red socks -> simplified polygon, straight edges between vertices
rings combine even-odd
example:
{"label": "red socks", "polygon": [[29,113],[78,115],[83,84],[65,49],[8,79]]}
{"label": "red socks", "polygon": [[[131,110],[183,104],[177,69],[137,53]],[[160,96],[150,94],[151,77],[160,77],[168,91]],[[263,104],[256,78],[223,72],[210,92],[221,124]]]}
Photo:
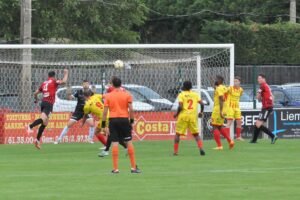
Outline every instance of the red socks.
{"label": "red socks", "polygon": [[197,143],[198,148],[201,149],[203,148],[203,144],[202,140],[198,140]]}
{"label": "red socks", "polygon": [[105,137],[101,134],[97,134],[96,136],[101,143],[106,146],[106,141]]}
{"label": "red socks", "polygon": [[179,143],[174,143],[174,154],[177,154],[178,152],[179,147]]}
{"label": "red socks", "polygon": [[214,129],[213,132],[215,141],[216,141],[218,147],[221,147],[223,145],[221,144],[220,131],[218,129]]}
{"label": "red socks", "polygon": [[230,133],[230,128],[221,128],[221,133],[228,142],[229,144],[231,142]]}
{"label": "red socks", "polygon": [[241,128],[236,128],[236,137],[239,138],[241,137]]}

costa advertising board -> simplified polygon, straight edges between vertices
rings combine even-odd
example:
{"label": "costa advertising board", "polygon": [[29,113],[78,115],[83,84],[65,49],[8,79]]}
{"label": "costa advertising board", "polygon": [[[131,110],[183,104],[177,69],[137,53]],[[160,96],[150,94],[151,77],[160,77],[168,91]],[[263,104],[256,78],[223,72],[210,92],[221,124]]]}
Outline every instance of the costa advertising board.
{"label": "costa advertising board", "polygon": [[[135,122],[133,126],[133,132],[134,140],[171,140],[175,134],[175,120],[173,117],[174,112],[141,112],[135,114]],[[34,129],[34,133],[32,135],[28,135],[25,131],[24,127],[40,116],[39,113],[2,113],[0,116],[0,144],[32,144],[37,133],[37,129]],[[281,138],[300,138],[300,109],[276,109],[270,117],[267,123],[270,129]],[[43,143],[52,143],[57,139],[60,133],[69,120],[71,113],[52,113],[49,123],[43,135],[42,139]],[[243,138],[252,138],[254,124],[259,114],[258,110],[242,111]],[[81,123],[80,122],[70,129],[68,135],[64,137],[63,142],[87,142],[88,138],[88,127],[86,126],[81,127]],[[204,139],[212,139],[211,128],[209,121],[211,113],[205,113],[203,124],[203,135]],[[185,139],[191,139],[190,133],[188,135]]]}
{"label": "costa advertising board", "polygon": [[[172,139],[175,133],[175,120],[172,112],[143,112],[135,114],[135,123],[133,127],[133,135],[135,140],[165,140]],[[34,129],[34,133],[30,135],[27,134],[24,127],[36,119],[41,115],[38,113],[6,113],[0,115],[0,144],[32,144],[37,133],[37,128]],[[60,133],[67,123],[70,117],[71,113],[53,113],[50,118],[49,123],[42,137],[43,143],[51,143],[55,141],[58,137]],[[86,126],[81,127],[81,121],[69,129],[68,135],[64,137],[63,142],[87,142],[88,138],[88,127]],[[185,138],[188,139],[189,137]]]}

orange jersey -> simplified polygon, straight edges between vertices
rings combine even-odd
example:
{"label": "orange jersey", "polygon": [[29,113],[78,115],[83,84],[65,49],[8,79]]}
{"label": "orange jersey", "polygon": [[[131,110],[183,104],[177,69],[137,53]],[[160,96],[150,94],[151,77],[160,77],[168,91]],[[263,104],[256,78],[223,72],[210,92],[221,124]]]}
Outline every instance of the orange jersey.
{"label": "orange jersey", "polygon": [[240,108],[239,101],[240,103],[240,99],[243,93],[243,89],[240,87],[236,88],[238,87],[230,86],[228,89],[228,102],[227,104],[229,108]]}
{"label": "orange jersey", "polygon": [[110,114],[110,118],[129,118],[129,103],[132,103],[132,97],[128,92],[123,89],[118,88],[120,89],[115,89],[109,93],[105,95],[105,99],[104,106],[107,107],[108,107]]}

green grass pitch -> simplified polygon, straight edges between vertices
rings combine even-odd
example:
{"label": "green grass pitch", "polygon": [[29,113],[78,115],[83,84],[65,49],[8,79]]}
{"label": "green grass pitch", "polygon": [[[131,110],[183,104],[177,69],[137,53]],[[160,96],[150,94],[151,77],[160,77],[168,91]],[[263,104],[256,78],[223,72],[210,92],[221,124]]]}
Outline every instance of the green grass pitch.
{"label": "green grass pitch", "polygon": [[300,196],[300,140],[279,140],[276,145],[271,145],[269,140],[260,140],[258,144],[249,144],[245,142],[238,142],[234,151],[229,151],[227,147],[221,152],[213,151],[214,141],[205,141],[206,157],[200,157],[194,141],[183,141],[180,146],[178,157],[172,156],[172,141],[140,142],[135,142],[137,161],[143,172],[142,174],[129,174],[129,160],[125,156],[125,152],[120,146],[120,161],[119,166],[121,173],[116,175],[111,175],[111,157],[97,158],[99,144],[67,144],[55,145],[51,144],[43,145],[41,151],[36,150],[32,145],[0,145],[0,199],[7,200],[25,199],[60,200],[95,199],[116,200],[120,199],[141,200],[147,199],[152,200],[169,199],[173,200],[194,199],[205,199],[222,200],[231,199],[236,200],[253,199],[257,200],[278,199],[298,200]]}

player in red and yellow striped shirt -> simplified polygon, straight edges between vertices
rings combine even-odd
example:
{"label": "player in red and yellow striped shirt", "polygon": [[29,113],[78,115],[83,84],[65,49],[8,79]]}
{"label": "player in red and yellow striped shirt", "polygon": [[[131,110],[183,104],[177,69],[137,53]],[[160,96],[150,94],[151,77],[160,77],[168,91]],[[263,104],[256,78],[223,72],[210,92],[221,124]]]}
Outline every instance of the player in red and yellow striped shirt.
{"label": "player in red and yellow striped shirt", "polygon": [[241,96],[242,96],[243,92],[243,88],[241,86],[240,88],[241,78],[237,76],[234,79],[234,86],[230,86],[228,89],[227,96],[228,97],[226,118],[227,120],[227,129],[229,129],[233,122],[233,120],[236,120],[237,125],[236,128],[236,139],[240,141],[244,141],[243,140],[241,136],[242,124],[241,117],[242,117],[241,113],[240,104],[239,104]]}

